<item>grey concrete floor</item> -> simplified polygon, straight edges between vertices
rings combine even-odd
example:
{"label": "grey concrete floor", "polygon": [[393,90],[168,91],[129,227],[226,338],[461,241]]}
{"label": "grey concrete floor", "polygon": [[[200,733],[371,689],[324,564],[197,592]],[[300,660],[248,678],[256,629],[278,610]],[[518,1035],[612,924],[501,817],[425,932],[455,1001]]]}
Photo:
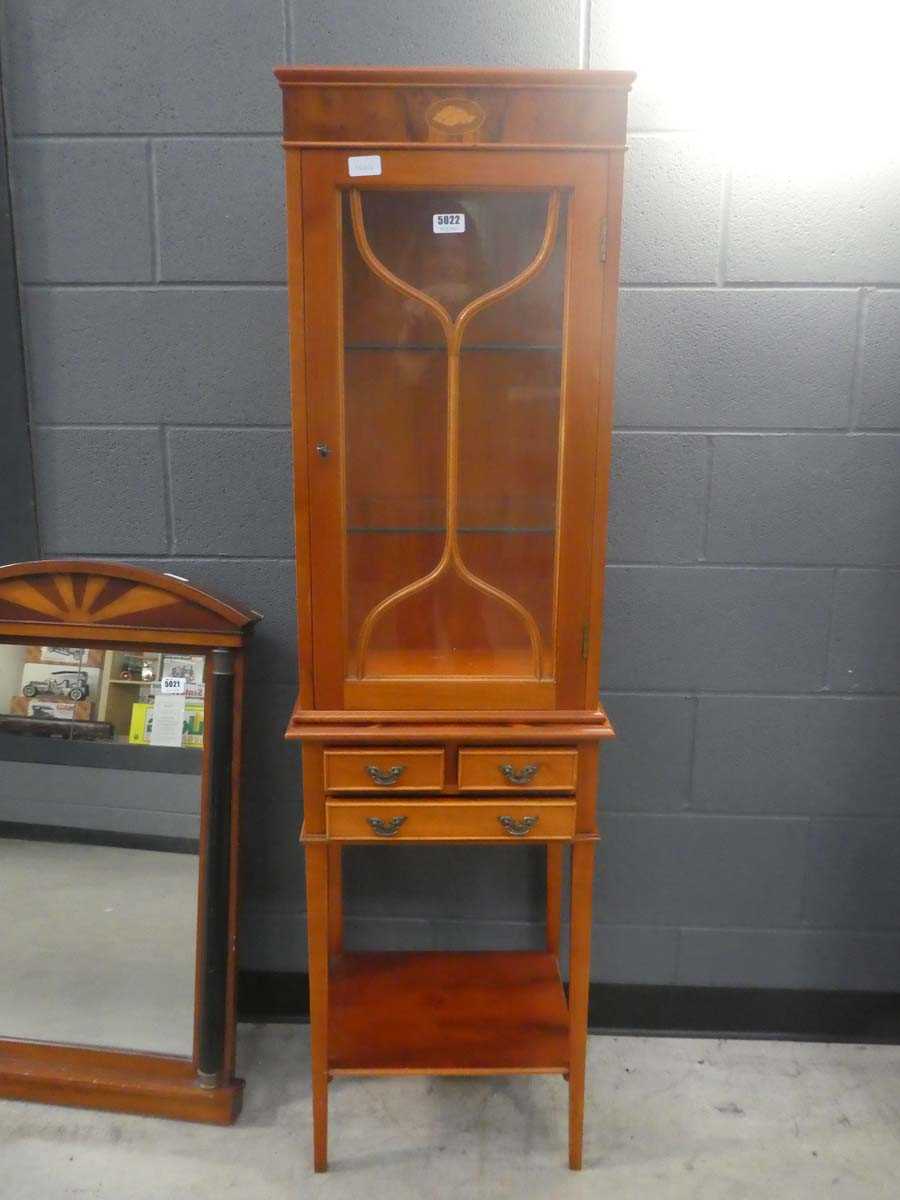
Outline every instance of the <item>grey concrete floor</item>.
{"label": "grey concrete floor", "polygon": [[0,838],[0,1035],[5,1036],[191,1055],[193,1024],[198,862],[197,855]]}
{"label": "grey concrete floor", "polygon": [[816,1200],[878,1200],[900,1196],[900,1047],[670,1039],[591,1037],[584,1170],[578,1175],[567,1171],[565,1085],[555,1078],[428,1079],[339,1079],[331,1087],[331,1170],[322,1177],[311,1173],[308,1030],[292,1026],[241,1026],[240,1057],[248,1088],[244,1113],[236,1127],[225,1129],[0,1101],[0,1195],[5,1200],[168,1200],[173,1197],[293,1200],[319,1196],[335,1200],[491,1200],[496,1197],[611,1200]]}

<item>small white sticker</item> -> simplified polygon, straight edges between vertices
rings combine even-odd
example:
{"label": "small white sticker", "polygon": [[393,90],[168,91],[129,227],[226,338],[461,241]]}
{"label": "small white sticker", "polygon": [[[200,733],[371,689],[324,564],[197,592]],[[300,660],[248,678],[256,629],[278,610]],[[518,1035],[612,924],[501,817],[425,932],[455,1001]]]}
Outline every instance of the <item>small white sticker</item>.
{"label": "small white sticker", "polygon": [[438,213],[433,215],[433,233],[460,233],[465,232],[466,226],[466,222],[465,213]]}
{"label": "small white sticker", "polygon": [[178,676],[165,676],[160,680],[161,694],[167,694],[176,695],[185,693],[185,678]]}
{"label": "small white sticker", "polygon": [[370,155],[366,156],[348,156],[348,169],[350,177],[369,176],[379,176],[382,172],[381,155]]}

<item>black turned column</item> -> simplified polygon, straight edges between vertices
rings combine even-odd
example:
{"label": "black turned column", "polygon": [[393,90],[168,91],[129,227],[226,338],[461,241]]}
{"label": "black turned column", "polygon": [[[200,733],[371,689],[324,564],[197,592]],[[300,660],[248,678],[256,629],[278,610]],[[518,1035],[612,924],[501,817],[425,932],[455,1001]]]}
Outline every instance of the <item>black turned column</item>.
{"label": "black turned column", "polygon": [[205,836],[202,849],[205,857],[200,996],[199,1042],[197,1072],[200,1086],[212,1088],[219,1084],[224,1066],[231,826],[234,676],[234,652],[227,649],[217,649],[211,652],[209,726],[205,735],[210,739],[208,757],[210,777],[208,782]]}

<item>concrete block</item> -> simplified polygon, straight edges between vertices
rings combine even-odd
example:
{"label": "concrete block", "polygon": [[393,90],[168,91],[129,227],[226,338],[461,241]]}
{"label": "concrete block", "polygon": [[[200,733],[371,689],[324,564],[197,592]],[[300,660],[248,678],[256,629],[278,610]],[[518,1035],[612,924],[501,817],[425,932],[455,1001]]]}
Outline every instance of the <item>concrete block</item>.
{"label": "concrete block", "polygon": [[36,6],[25,0],[12,0],[6,6],[6,70],[12,128],[15,133],[277,132],[281,116],[278,90],[270,69],[285,58],[281,0],[239,0],[229,5],[206,0],[186,5],[176,0],[162,0],[150,6],[139,0],[120,0],[115,4],[84,4],[74,7],[66,0],[49,0]]}
{"label": "concrete block", "polygon": [[711,561],[900,565],[900,435],[808,435],[804,434],[714,438],[713,468],[709,507],[707,558]]}
{"label": "concrete block", "polygon": [[875,291],[869,296],[864,330],[861,394],[859,425],[864,428],[900,428],[900,290],[894,291]]}
{"label": "concrete block", "polygon": [[362,950],[433,950],[456,951],[509,950],[534,950],[544,948],[545,940],[543,926],[537,922],[480,920],[446,920],[436,916],[426,920],[414,918],[402,920],[397,918],[371,919],[354,917],[347,924],[349,947]]}
{"label": "concrete block", "polygon": [[608,546],[608,560],[624,562],[692,562],[698,559],[702,544],[705,515],[709,454],[708,439],[703,435],[694,436],[630,433],[616,433],[613,447]]}
{"label": "concrete block", "polygon": [[636,135],[630,140],[625,162],[625,180],[621,277],[623,283],[713,283],[717,280],[723,167],[721,159],[709,139],[684,135]]}
{"label": "concrete block", "polygon": [[604,693],[603,700],[617,735],[614,741],[604,744],[601,754],[599,802],[601,812],[676,812],[689,806],[691,749],[696,701],[688,696]]}
{"label": "concrete block", "polygon": [[371,5],[355,0],[288,0],[292,31],[291,61],[333,64],[392,65],[452,65],[518,67],[578,67],[580,46],[580,14],[578,0],[563,0],[555,5],[548,0],[530,0],[512,5],[481,4],[476,0],[462,0],[444,14],[410,0],[397,0],[388,7]]}
{"label": "concrete block", "polygon": [[886,818],[866,821],[847,819],[819,820],[812,823],[806,877],[805,918],[811,925],[835,929],[896,932],[900,924],[900,873],[896,870],[900,849],[900,820]]}
{"label": "concrete block", "polygon": [[607,572],[602,680],[603,690],[729,690],[802,691],[820,688],[825,668],[832,576],[829,570],[811,570],[658,566],[654,567],[611,567]]}
{"label": "concrete block", "polygon": [[143,140],[65,141],[45,140],[13,142],[11,181],[13,190],[20,277],[23,282],[139,282],[153,279],[147,149]]}
{"label": "concrete block", "polygon": [[[673,983],[675,976],[679,935],[679,930],[671,927],[602,924],[594,924],[592,932],[590,979],[601,983],[660,985]],[[563,954],[566,955],[568,944],[568,928],[563,929]],[[567,962],[563,961],[564,978],[568,978]]]}
{"label": "concrete block", "polygon": [[149,560],[146,565],[156,569],[175,573],[198,585],[234,598],[264,615],[253,636],[247,662],[249,680],[266,685],[277,684],[294,685],[297,677],[297,635],[295,601],[296,589],[294,559],[202,559],[170,558]]}
{"label": "concrete block", "polygon": [[31,373],[33,411],[36,421],[50,423],[137,423],[157,421],[219,425],[236,424],[286,425],[290,417],[289,401],[286,292],[282,289],[25,289],[24,315]]}
{"label": "concrete block", "polygon": [[239,937],[239,964],[242,969],[259,971],[302,972],[307,970],[306,920],[303,911],[291,911],[248,902],[246,898],[242,904]]}
{"label": "concrete block", "polygon": [[[296,687],[290,684],[275,684],[255,678],[249,681],[244,698],[244,761],[253,766],[247,772],[247,782],[258,802],[294,804],[299,815],[301,805],[301,765],[299,744],[285,741],[284,734],[296,697]],[[247,816],[252,819],[252,808]]]}
{"label": "concrete block", "polygon": [[244,557],[291,557],[293,553],[293,517],[290,433],[285,429],[195,429],[168,430],[173,517],[173,552],[182,555],[204,555]]}
{"label": "concrete block", "polygon": [[597,912],[614,924],[664,926],[690,925],[763,927],[798,924],[803,902],[803,869],[807,824],[805,820],[621,814],[604,818],[600,825],[603,833],[596,887]]}
{"label": "concrete block", "polygon": [[695,756],[693,806],[701,810],[723,813],[850,815],[859,817],[896,812],[900,774],[900,698],[775,697],[736,697],[702,696],[699,701]]}
{"label": "concrete block", "polygon": [[303,849],[299,842],[300,814],[298,804],[246,804],[243,815],[241,859],[242,889],[249,906],[274,907],[284,911],[302,911],[305,903],[305,878],[303,870]]}
{"label": "concrete block", "polygon": [[165,552],[167,544],[166,520],[164,511],[162,445],[158,429],[79,429],[53,428],[34,430],[36,489],[41,544],[44,555],[141,555]]}
{"label": "concrete block", "polygon": [[434,937],[436,922],[416,918],[402,919],[386,919],[359,916],[344,919],[344,946],[350,952],[381,951],[429,951],[436,949]]}
{"label": "concrete block", "polygon": [[617,422],[620,426],[737,429],[746,428],[843,427],[847,420],[856,336],[856,297],[852,292],[803,290],[656,289],[631,291],[621,293],[617,385]]}
{"label": "concrete block", "polygon": [[409,917],[450,920],[481,919],[488,913],[493,921],[536,921],[544,918],[545,856],[541,847],[452,845],[412,846],[399,844],[391,847],[371,846],[349,846],[344,853],[345,908],[348,916],[378,918]]}
{"label": "concrete block", "polygon": [[850,156],[825,172],[773,168],[738,159],[733,171],[727,235],[726,276],[727,281],[820,283],[895,282],[900,278],[900,160],[896,146],[884,143],[883,152],[857,165]]}
{"label": "concrete block", "polygon": [[829,677],[829,688],[841,692],[898,692],[900,685],[900,571],[851,571],[839,571],[836,581]]}
{"label": "concrete block", "polygon": [[283,157],[280,141],[276,138],[182,139],[156,142],[155,151],[161,279],[173,281],[283,282],[286,278]]}
{"label": "concrete block", "polygon": [[900,991],[900,935],[802,930],[736,930],[684,929],[681,934],[677,983],[692,986],[795,988],[803,989]]}

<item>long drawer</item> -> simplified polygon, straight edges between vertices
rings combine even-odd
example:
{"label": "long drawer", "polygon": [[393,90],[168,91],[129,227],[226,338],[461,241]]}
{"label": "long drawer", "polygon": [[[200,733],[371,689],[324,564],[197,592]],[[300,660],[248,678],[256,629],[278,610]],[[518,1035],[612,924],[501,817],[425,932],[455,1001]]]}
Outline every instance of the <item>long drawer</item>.
{"label": "long drawer", "polygon": [[575,805],[573,801],[528,802],[524,800],[496,801],[374,801],[330,801],[326,807],[327,836],[338,840],[359,842],[416,841],[546,841],[572,838],[575,826]]}
{"label": "long drawer", "polygon": [[529,791],[549,793],[573,793],[576,787],[578,754],[576,748],[547,748],[534,747],[464,748],[459,749],[459,792],[498,792]]}
{"label": "long drawer", "polygon": [[325,788],[329,792],[355,793],[388,791],[402,793],[441,792],[444,780],[444,748],[421,748],[399,747],[392,749],[325,749],[324,756]]}

